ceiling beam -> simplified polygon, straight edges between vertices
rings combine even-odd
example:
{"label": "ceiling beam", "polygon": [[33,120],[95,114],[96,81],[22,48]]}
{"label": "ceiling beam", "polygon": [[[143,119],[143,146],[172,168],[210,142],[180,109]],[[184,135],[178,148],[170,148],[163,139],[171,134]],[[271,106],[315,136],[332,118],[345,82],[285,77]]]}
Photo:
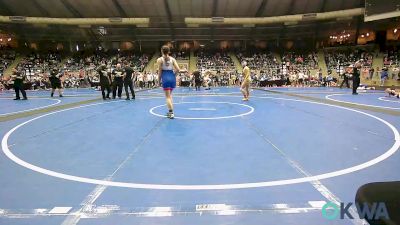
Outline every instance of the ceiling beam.
{"label": "ceiling beam", "polygon": [[[83,18],[84,16],[76,9],[75,8],[68,0],[61,0],[61,2],[68,11],[72,13],[75,17],[79,18]],[[100,41],[96,34],[95,34],[91,28],[90,29],[86,31],[92,42],[93,41],[99,43]]]}
{"label": "ceiling beam", "polygon": [[325,12],[326,11],[327,1],[328,0],[322,0],[321,6],[320,7],[319,12]]}
{"label": "ceiling beam", "polygon": [[43,6],[39,4],[37,0],[32,0],[32,2],[35,6],[40,12],[42,15],[40,16],[46,17],[50,17],[50,13],[44,8],[43,7]]}
{"label": "ceiling beam", "polygon": [[291,0],[291,1],[287,10],[286,14],[284,15],[289,15],[293,14],[295,0]]}
{"label": "ceiling beam", "polygon": [[[32,0],[32,2],[35,6],[40,12],[43,16],[47,17],[51,17],[49,12],[36,0]],[[57,33],[60,33],[61,31],[61,29],[59,25],[58,26],[54,26],[55,29]]]}
{"label": "ceiling beam", "polygon": [[122,7],[119,3],[118,0],[112,0],[113,3],[121,17],[123,17],[127,18],[128,16],[124,9]]}
{"label": "ceiling beam", "polygon": [[[315,24],[315,30],[314,39],[314,43],[316,44],[318,40],[317,40],[320,33],[322,21],[317,21]],[[321,13],[326,11],[327,0],[322,0],[320,7],[318,12]]]}
{"label": "ceiling beam", "polygon": [[[129,17],[125,10],[123,8],[118,1],[119,0],[112,0],[112,1],[118,12],[120,16],[120,17],[127,18]],[[129,34],[134,37],[132,38],[135,40],[137,40],[137,35],[136,26],[132,26],[131,30],[130,28],[129,30]]]}
{"label": "ceiling beam", "polygon": [[[359,16],[357,19],[356,26],[356,33],[354,39],[355,44],[357,44],[358,37],[360,33],[360,28],[363,21],[363,17]],[[360,0],[359,2],[359,6],[362,7],[364,7],[364,2],[365,4],[364,0]]]}
{"label": "ceiling beam", "polygon": [[68,11],[72,13],[75,17],[83,18],[83,16],[79,11],[75,9],[73,5],[67,0],[61,0],[61,2]]}
{"label": "ceiling beam", "polygon": [[258,8],[256,13],[255,16],[256,17],[260,17],[264,11],[266,6],[268,2],[268,0],[263,0]]}
{"label": "ceiling beam", "polygon": [[[256,17],[261,17],[263,13],[268,2],[268,0],[263,0],[258,8],[256,13],[255,16]],[[249,33],[250,39],[256,40],[255,39],[257,38],[254,38],[255,34],[255,27],[251,28],[251,30],[250,35]]]}
{"label": "ceiling beam", "polygon": [[[6,12],[6,14],[11,15],[9,16],[17,15],[7,6],[8,5],[4,3],[3,0],[0,0],[0,8]],[[21,28],[20,26],[16,26],[14,33],[15,33],[22,39],[26,39],[26,37],[25,33]]]}
{"label": "ceiling beam", "polygon": [[0,0],[0,7],[1,11],[3,11],[7,14],[11,16],[11,15],[15,15],[13,11],[2,1],[4,0]]}
{"label": "ceiling beam", "polygon": [[[295,0],[291,0],[285,15],[292,15],[293,13]],[[278,38],[278,41],[283,38],[286,34],[287,30],[286,26],[284,24],[280,27],[282,28]]]}
{"label": "ceiling beam", "polygon": [[[212,17],[216,17],[217,16],[218,4],[218,0],[213,0],[212,13]],[[215,29],[214,26],[212,26],[208,29],[210,29],[211,39],[212,41],[214,38]]]}
{"label": "ceiling beam", "polygon": [[215,17],[217,14],[218,4],[218,0],[213,0],[212,13],[212,17]]}
{"label": "ceiling beam", "polygon": [[166,10],[168,21],[170,28],[172,41],[173,40],[175,39],[175,35],[174,26],[172,20],[173,20],[171,11],[170,6],[168,2],[168,0],[164,0],[164,5]]}

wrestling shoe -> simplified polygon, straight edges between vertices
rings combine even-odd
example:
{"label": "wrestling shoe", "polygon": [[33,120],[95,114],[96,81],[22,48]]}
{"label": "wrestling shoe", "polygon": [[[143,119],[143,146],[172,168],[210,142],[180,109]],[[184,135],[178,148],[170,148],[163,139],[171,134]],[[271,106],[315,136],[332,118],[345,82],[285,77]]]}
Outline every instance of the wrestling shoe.
{"label": "wrestling shoe", "polygon": [[166,116],[168,117],[166,118],[173,119],[174,117],[174,113],[172,112],[168,112]]}

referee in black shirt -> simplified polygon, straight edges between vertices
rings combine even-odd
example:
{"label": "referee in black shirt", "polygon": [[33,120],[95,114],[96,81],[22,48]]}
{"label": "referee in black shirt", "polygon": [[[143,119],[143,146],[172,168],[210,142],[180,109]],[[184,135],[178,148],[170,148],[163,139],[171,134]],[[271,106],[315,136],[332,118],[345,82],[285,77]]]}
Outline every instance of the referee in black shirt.
{"label": "referee in black shirt", "polygon": [[[130,100],[130,98],[129,91],[130,89],[132,96],[132,100],[136,99],[135,98],[135,94],[133,84],[133,75],[134,71],[131,67],[129,63],[126,63],[125,65],[125,69],[124,84],[126,95],[126,100]],[[129,87],[129,90],[128,89]]]}
{"label": "referee in black shirt", "polygon": [[16,98],[13,100],[20,100],[20,97],[19,92],[21,92],[23,96],[23,100],[27,100],[26,92],[25,91],[23,85],[23,81],[25,77],[21,72],[14,68],[12,71],[12,73],[11,78],[12,78],[14,82],[13,86],[16,94]]}
{"label": "referee in black shirt", "polygon": [[354,64],[353,73],[353,89],[352,87],[353,91],[352,94],[354,95],[358,95],[357,90],[358,86],[359,88],[360,82],[360,70],[362,66],[361,62],[363,61],[358,61]]}
{"label": "referee in black shirt", "polygon": [[[104,62],[98,69],[97,71],[99,75],[100,81],[100,85],[102,93],[103,100],[110,99],[111,85],[111,80],[107,70],[107,67]],[[107,91],[107,95],[106,96],[105,91]]]}
{"label": "referee in black shirt", "polygon": [[118,97],[121,98],[123,85],[123,79],[125,72],[125,70],[121,68],[121,64],[118,63],[116,67],[117,68],[113,70],[112,74],[114,78],[113,81],[113,99],[117,98],[116,97],[117,91],[118,88]]}
{"label": "referee in black shirt", "polygon": [[346,85],[347,86],[345,87],[350,88],[349,81],[349,71],[348,73],[349,67],[353,67],[351,66],[348,67],[346,67],[344,73],[342,74],[343,80],[341,84],[340,83],[340,88],[342,88],[345,83]]}
{"label": "referee in black shirt", "polygon": [[195,85],[195,89],[196,91],[200,91],[200,88],[202,84],[201,75],[199,71],[197,70],[193,72],[194,79]]}

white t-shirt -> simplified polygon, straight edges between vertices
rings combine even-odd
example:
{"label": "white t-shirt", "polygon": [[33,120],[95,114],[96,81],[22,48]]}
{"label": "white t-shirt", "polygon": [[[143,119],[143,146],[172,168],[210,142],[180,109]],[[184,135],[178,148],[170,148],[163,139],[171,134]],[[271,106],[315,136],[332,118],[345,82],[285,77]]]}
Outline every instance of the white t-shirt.
{"label": "white t-shirt", "polygon": [[137,78],[138,81],[144,81],[144,79],[143,74],[140,73]]}
{"label": "white t-shirt", "polygon": [[146,77],[148,82],[152,82],[153,80],[153,75],[152,74],[148,74]]}
{"label": "white t-shirt", "polygon": [[161,61],[162,65],[162,70],[173,70],[174,66],[174,64],[176,61],[174,58],[169,56],[167,61],[165,58],[166,57],[161,57],[157,60],[160,61]]}

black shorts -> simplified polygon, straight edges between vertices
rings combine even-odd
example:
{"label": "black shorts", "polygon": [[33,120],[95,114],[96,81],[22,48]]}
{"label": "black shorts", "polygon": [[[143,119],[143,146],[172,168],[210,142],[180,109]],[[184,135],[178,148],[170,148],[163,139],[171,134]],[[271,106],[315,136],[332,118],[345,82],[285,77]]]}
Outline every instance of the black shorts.
{"label": "black shorts", "polygon": [[62,87],[61,82],[52,82],[51,85],[52,89],[58,89],[56,88],[61,89]]}

